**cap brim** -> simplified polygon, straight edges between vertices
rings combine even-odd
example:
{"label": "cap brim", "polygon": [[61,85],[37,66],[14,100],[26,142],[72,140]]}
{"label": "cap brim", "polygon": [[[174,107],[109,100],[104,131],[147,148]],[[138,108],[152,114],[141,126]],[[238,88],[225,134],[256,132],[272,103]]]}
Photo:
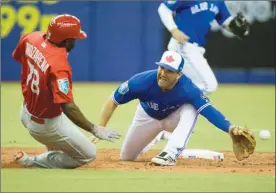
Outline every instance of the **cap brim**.
{"label": "cap brim", "polygon": [[83,31],[80,31],[79,35],[78,35],[77,39],[86,39],[87,38],[87,34]]}
{"label": "cap brim", "polygon": [[178,72],[178,70],[172,67],[167,64],[158,62],[156,62],[156,64],[163,67],[168,70],[175,72]]}

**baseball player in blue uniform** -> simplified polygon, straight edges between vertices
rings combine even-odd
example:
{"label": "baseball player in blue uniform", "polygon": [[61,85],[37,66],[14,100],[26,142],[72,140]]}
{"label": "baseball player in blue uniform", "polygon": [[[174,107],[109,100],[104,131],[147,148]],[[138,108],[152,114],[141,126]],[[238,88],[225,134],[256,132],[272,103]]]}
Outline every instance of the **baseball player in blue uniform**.
{"label": "baseball player in blue uniform", "polygon": [[158,8],[158,12],[162,22],[172,36],[168,46],[168,50],[172,50],[181,53],[184,58],[186,63],[182,71],[188,77],[206,94],[214,92],[217,88],[218,84],[217,80],[204,55],[205,51],[206,40],[211,28],[211,21],[216,20],[218,24],[233,33],[238,37],[242,39],[249,35],[250,29],[249,24],[241,12],[236,16],[231,16],[226,6],[224,1],[169,1],[171,0],[162,2]]}
{"label": "baseball player in blue uniform", "polygon": [[[202,90],[207,94],[215,91],[218,84],[215,76],[204,56],[205,51],[204,47],[206,44],[206,39],[210,31],[211,27],[210,23],[214,20],[216,20],[218,24],[230,31],[242,39],[250,34],[250,26],[241,12],[235,17],[231,16],[226,6],[224,1],[165,1],[158,7],[158,12],[162,22],[171,33],[172,37],[168,45],[168,50],[172,50],[181,53],[186,62],[182,72],[187,76]],[[173,14],[175,14],[175,18],[173,18]]]}
{"label": "baseball player in blue uniform", "polygon": [[[209,100],[199,88],[187,77],[183,75],[182,70],[186,63],[183,57],[179,53],[172,51],[167,51],[163,53],[161,60],[157,64],[159,65],[158,70],[153,70],[144,72],[137,74],[119,86],[105,104],[100,117],[100,125],[105,127],[108,123],[117,106],[124,104],[135,99],[140,100],[135,115],[126,135],[125,139],[121,148],[120,159],[126,161],[133,161],[140,155],[145,147],[163,130],[171,132],[173,137],[170,138],[166,146],[161,153],[152,159],[152,163],[159,165],[175,165],[178,157],[185,148],[188,142],[189,138],[196,123],[199,113],[206,118],[218,128],[227,133],[229,133],[233,140],[233,148],[237,159],[241,160],[249,157],[254,151],[256,143],[253,135],[248,129],[235,126],[225,118],[225,116],[212,106]],[[175,138],[178,140],[170,140]]]}

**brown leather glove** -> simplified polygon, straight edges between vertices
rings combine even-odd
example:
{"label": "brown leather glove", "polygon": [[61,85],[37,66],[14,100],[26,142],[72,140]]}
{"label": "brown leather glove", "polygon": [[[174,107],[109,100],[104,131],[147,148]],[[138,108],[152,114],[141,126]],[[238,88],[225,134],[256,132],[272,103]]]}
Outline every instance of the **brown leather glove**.
{"label": "brown leather glove", "polygon": [[233,150],[238,161],[239,160],[240,161],[246,159],[252,154],[253,154],[256,146],[256,141],[255,137],[251,131],[249,129],[233,125],[233,126],[230,127],[229,132],[230,135],[232,139],[233,145]]}

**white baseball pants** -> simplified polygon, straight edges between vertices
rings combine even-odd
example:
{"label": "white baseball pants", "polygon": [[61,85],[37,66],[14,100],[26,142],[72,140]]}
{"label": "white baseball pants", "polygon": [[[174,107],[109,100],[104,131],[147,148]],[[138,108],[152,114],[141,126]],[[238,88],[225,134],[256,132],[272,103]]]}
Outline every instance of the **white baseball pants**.
{"label": "white baseball pants", "polygon": [[201,47],[200,47],[195,43],[191,43],[187,42],[183,44],[178,43],[174,38],[171,38],[169,43],[168,46],[168,50],[180,52],[184,58],[185,62],[182,72],[193,81],[193,83],[201,89],[202,89],[205,94],[208,94],[213,92],[217,89],[218,83],[216,78],[205,57],[204,58],[205,48]]}
{"label": "white baseball pants", "polygon": [[173,113],[166,118],[162,120],[157,120],[150,117],[143,109],[140,104],[139,104],[132,122],[129,128],[125,139],[121,148],[120,159],[126,161],[132,161],[139,157],[145,147],[163,130],[167,131],[172,132],[172,136],[176,136],[181,138],[181,140],[170,140],[175,137],[170,137],[164,150],[178,157],[182,150],[183,151],[187,144],[191,134],[196,122],[198,114],[196,110],[189,104],[182,106]]}
{"label": "white baseball pants", "polygon": [[37,141],[43,144],[47,147],[49,151],[32,157],[28,161],[27,166],[31,167],[54,168],[76,168],[80,166],[93,161],[96,157],[96,148],[82,132],[75,126],[71,122],[63,113],[61,115],[51,119],[43,119],[44,124],[39,123],[34,121],[31,115],[24,104],[21,109],[20,116],[21,121],[28,130],[31,136]]}

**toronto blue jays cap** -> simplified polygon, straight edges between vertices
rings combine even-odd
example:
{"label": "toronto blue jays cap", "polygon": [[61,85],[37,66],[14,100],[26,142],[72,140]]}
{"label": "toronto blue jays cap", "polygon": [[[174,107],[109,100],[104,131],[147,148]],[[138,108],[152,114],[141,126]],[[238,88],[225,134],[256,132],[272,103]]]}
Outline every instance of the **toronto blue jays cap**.
{"label": "toronto blue jays cap", "polygon": [[183,68],[184,64],[184,58],[178,53],[174,51],[165,51],[163,54],[161,59],[160,62],[156,62],[156,64],[174,72],[181,72]]}

